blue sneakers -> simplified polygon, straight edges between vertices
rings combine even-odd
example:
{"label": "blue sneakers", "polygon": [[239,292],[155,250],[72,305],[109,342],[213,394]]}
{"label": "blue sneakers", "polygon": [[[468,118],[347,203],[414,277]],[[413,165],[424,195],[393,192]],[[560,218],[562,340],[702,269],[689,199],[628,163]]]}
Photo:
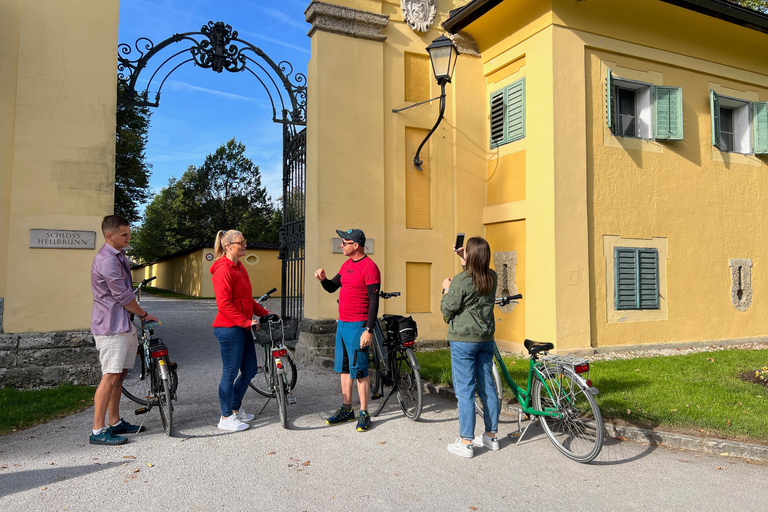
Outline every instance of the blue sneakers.
{"label": "blue sneakers", "polygon": [[358,415],[358,421],[356,429],[359,432],[364,432],[370,430],[371,420],[368,411],[360,411]]}
{"label": "blue sneakers", "polygon": [[352,409],[348,410],[343,406],[341,406],[334,416],[327,419],[326,422],[329,425],[336,425],[347,422],[354,421],[355,417],[354,411]]}
{"label": "blue sneakers", "polygon": [[100,445],[121,445],[127,443],[128,439],[125,437],[113,435],[113,434],[108,428],[104,428],[97,434],[91,434],[89,440],[89,444]]}
{"label": "blue sneakers", "polygon": [[134,425],[121,418],[121,423],[116,426],[109,426],[108,428],[112,434],[116,435],[121,434],[133,434],[145,431],[147,429],[143,426]]}

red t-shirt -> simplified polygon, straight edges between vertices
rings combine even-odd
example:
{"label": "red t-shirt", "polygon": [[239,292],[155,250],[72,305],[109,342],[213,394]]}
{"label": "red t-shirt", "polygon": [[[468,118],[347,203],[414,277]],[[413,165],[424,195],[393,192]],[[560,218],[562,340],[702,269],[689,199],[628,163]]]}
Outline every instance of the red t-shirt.
{"label": "red t-shirt", "polygon": [[339,272],[341,279],[341,288],[339,298],[339,320],[346,322],[368,321],[369,303],[367,285],[377,284],[381,282],[381,276],[378,266],[368,257],[366,256],[356,262],[350,259],[343,264]]}

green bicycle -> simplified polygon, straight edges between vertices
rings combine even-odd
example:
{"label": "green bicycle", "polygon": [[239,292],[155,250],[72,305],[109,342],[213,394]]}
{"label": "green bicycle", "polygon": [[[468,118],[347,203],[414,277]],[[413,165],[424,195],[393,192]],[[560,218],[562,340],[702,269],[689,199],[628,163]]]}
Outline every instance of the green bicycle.
{"label": "green bicycle", "polygon": [[[588,463],[597,457],[603,447],[604,433],[601,413],[594,397],[598,392],[589,379],[590,364],[586,359],[550,354],[554,347],[553,343],[541,343],[526,339],[524,345],[530,356],[526,388],[521,388],[513,380],[494,342],[494,356],[497,364],[493,368],[494,383],[500,405],[502,398],[502,385],[499,369],[519,404],[518,415],[518,430],[510,435],[518,438],[517,445],[533,423],[539,422],[549,439],[560,452],[577,462]],[[502,307],[521,299],[522,294],[496,298],[496,304]],[[482,402],[476,397],[475,404],[478,414],[483,415]],[[522,414],[527,415],[532,421],[522,430]]]}

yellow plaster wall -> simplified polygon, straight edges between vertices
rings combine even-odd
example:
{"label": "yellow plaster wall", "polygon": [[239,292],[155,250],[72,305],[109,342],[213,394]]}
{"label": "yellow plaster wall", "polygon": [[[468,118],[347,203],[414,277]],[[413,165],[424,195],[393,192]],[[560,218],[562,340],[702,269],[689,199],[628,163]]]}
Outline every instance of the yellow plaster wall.
{"label": "yellow plaster wall", "polygon": [[[486,238],[493,252],[516,252],[515,285],[518,293],[523,293],[523,298],[510,313],[502,313],[499,308],[495,308],[494,313],[497,321],[495,339],[501,350],[520,352],[524,351],[522,343],[526,337],[526,325],[525,321],[527,304],[526,271],[526,220],[495,223],[486,226]],[[492,268],[496,269],[492,259]]]}
{"label": "yellow plaster wall", "polygon": [[118,4],[114,2],[92,2],[85,0],[42,0],[31,2],[0,0],[0,55],[0,166],[0,276],[0,290],[5,298],[4,331],[23,332],[89,329],[91,308],[90,269],[95,250],[29,249],[29,230],[39,228],[97,231],[96,249],[104,242],[100,229],[101,217],[112,212],[114,180],[116,59],[118,27]]}
{"label": "yellow plaster wall", "polygon": [[406,262],[406,313],[427,313],[431,312],[431,284],[432,280],[431,271],[431,263],[413,262]]}

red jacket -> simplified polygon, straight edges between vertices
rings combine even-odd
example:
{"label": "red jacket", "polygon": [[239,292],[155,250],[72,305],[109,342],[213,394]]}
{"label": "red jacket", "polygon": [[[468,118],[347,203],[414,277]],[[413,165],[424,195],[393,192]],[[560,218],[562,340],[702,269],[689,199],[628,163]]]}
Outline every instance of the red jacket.
{"label": "red jacket", "polygon": [[270,314],[252,298],[252,287],[248,273],[240,262],[234,264],[227,257],[223,256],[213,263],[210,269],[212,277],[218,312],[212,327],[237,327],[250,328],[253,315],[262,316]]}

